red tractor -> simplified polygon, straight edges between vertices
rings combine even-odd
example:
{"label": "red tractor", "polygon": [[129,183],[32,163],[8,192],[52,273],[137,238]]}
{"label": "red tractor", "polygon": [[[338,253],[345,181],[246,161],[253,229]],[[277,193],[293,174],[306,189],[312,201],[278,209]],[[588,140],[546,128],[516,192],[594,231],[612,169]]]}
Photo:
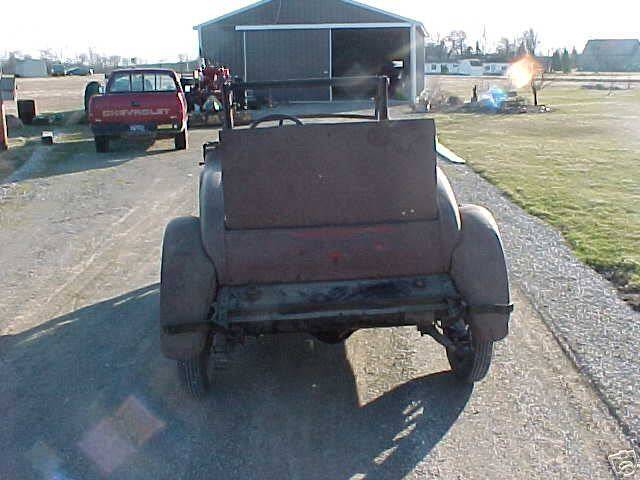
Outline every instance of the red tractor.
{"label": "red tractor", "polygon": [[[225,86],[233,83],[235,79],[231,76],[230,69],[226,67],[209,65],[194,71],[192,75],[183,75],[180,80],[186,94],[189,117],[189,124],[193,126],[202,125],[221,125],[225,123],[223,106],[224,104]],[[227,100],[233,107],[232,111],[236,118],[241,120],[246,110],[245,92],[233,90],[228,93],[232,96]]]}

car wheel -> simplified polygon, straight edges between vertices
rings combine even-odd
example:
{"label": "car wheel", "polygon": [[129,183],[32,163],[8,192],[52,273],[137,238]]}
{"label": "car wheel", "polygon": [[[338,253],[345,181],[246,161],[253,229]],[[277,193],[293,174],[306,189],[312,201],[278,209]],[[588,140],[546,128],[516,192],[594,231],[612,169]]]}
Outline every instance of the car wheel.
{"label": "car wheel", "polygon": [[478,341],[472,337],[469,330],[463,339],[459,339],[457,343],[457,348],[447,348],[447,358],[454,374],[457,378],[466,383],[473,383],[478,382],[485,378],[490,368],[493,355],[493,341]]}
{"label": "car wheel", "polygon": [[188,146],[187,129],[185,129],[177,135],[174,140],[176,150],[183,150],[187,149]]}
{"label": "car wheel", "polygon": [[348,339],[354,332],[352,331],[332,331],[330,332],[319,332],[313,333],[313,336],[320,341],[327,344],[338,344],[342,343]]}
{"label": "car wheel", "polygon": [[99,153],[105,153],[109,151],[109,138],[105,136],[95,136],[95,143],[96,151]]}
{"label": "car wheel", "polygon": [[210,386],[208,367],[209,359],[209,349],[193,359],[177,362],[178,372],[182,386],[186,393],[196,399],[201,399],[207,396]]}

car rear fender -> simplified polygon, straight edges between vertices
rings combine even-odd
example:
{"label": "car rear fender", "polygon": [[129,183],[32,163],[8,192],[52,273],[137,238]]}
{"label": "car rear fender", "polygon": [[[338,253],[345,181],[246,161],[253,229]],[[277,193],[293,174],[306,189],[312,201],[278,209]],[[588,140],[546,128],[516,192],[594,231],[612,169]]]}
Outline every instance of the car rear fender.
{"label": "car rear fender", "polygon": [[217,278],[215,266],[205,252],[202,245],[199,219],[192,217],[179,217],[170,222],[166,229],[164,238],[161,273],[160,307],[161,345],[164,356],[177,360],[187,360],[197,357],[206,347],[209,333],[205,330],[182,333],[169,332],[167,331],[189,325],[201,325],[208,319],[211,307],[215,299],[217,290]]}
{"label": "car rear fender", "polygon": [[451,276],[463,298],[469,307],[469,320],[473,336],[479,341],[496,341],[504,339],[507,335],[511,308],[508,275],[503,247],[497,225],[491,213],[484,208],[473,205],[460,206],[461,222],[461,236],[452,256]]}

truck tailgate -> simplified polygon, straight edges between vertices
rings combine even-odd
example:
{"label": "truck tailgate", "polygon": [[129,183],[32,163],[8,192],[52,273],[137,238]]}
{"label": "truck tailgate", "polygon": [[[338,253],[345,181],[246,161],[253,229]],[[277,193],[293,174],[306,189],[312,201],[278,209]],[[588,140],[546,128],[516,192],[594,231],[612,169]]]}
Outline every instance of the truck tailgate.
{"label": "truck tailgate", "polygon": [[176,92],[155,92],[151,93],[110,94],[94,98],[91,110],[92,115],[91,122],[130,124],[163,123],[172,123],[176,122],[181,124],[184,119],[184,108],[180,99]]}

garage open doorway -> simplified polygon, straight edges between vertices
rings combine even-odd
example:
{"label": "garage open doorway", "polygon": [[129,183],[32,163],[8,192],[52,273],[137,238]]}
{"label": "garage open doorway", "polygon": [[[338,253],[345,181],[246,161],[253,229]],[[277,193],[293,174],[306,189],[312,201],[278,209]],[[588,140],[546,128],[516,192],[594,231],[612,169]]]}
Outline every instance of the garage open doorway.
{"label": "garage open doorway", "polygon": [[[377,28],[335,29],[331,31],[332,55],[332,77],[386,75],[392,78],[390,92],[391,98],[405,99],[410,97],[410,60],[411,28],[402,28]],[[333,99],[354,99],[369,98],[375,95],[375,90],[367,91],[352,87],[333,87]]]}

